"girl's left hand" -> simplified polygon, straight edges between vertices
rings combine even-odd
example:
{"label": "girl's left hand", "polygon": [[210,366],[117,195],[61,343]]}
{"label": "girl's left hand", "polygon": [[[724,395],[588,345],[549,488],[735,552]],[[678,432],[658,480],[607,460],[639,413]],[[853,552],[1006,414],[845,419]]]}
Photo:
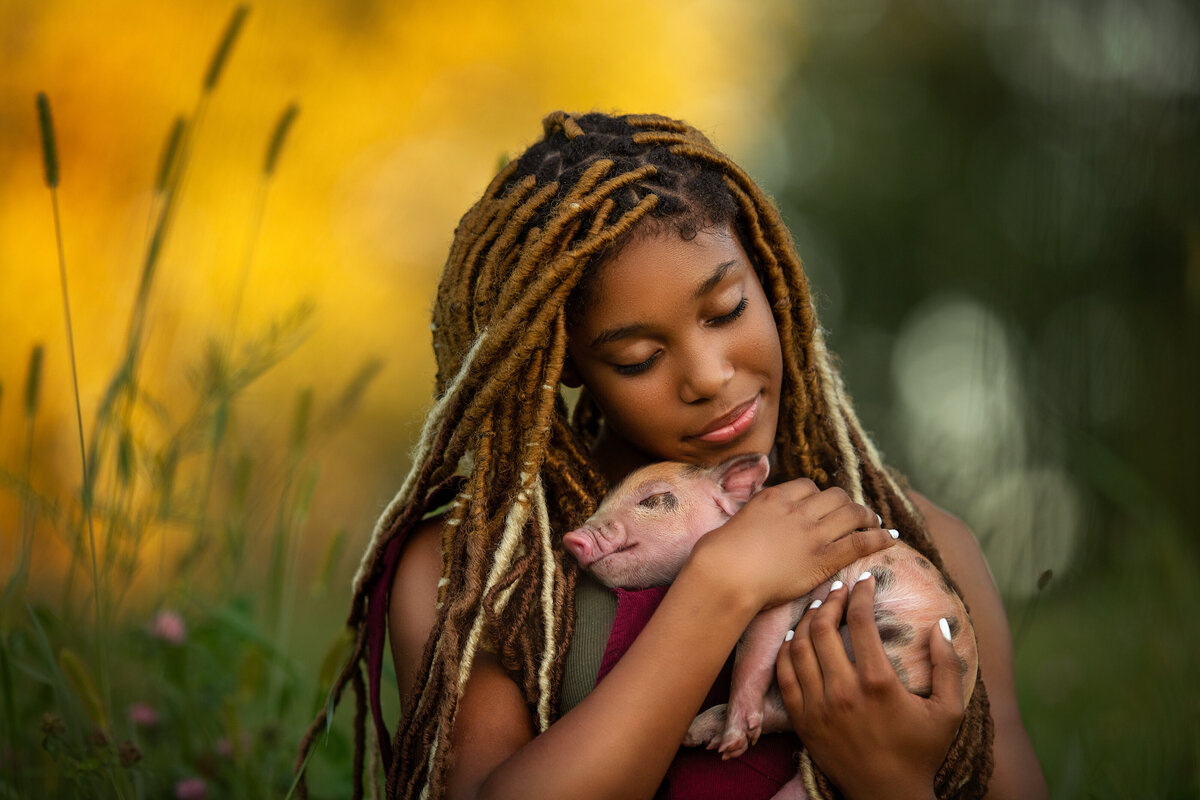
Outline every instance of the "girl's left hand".
{"label": "girl's left hand", "polygon": [[[807,610],[796,629],[794,639],[782,646],[777,659],[777,679],[794,729],[821,770],[848,798],[889,797],[934,798],[933,780],[948,751],[964,715],[961,679],[956,654],[935,625],[929,632],[933,671],[931,698],[925,699],[907,692],[884,652],[874,618],[874,577],[856,582],[852,593],[843,588],[831,593],[819,608]],[[849,661],[839,628],[844,609],[856,662]]]}

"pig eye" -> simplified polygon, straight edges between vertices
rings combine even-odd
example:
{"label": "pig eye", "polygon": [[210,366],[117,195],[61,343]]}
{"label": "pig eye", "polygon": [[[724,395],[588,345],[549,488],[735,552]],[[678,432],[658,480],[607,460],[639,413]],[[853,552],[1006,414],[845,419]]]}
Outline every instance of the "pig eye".
{"label": "pig eye", "polygon": [[661,492],[650,495],[638,502],[638,506],[651,509],[674,510],[677,506],[678,502],[675,496],[670,492]]}

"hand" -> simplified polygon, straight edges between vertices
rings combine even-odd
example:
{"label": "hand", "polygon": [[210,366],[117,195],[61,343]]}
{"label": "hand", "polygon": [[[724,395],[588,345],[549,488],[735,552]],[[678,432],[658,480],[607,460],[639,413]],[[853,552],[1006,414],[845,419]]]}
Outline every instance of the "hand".
{"label": "hand", "polygon": [[776,672],[783,699],[793,725],[816,764],[847,797],[934,797],[933,782],[964,716],[961,679],[955,653],[936,625],[929,631],[933,673],[931,698],[925,699],[907,692],[886,656],[874,620],[874,577],[855,583],[846,616],[856,663],[850,662],[839,628],[848,592],[843,588],[831,593],[821,606],[805,612],[790,643],[785,643],[779,653]]}
{"label": "hand", "polygon": [[857,559],[894,544],[893,535],[879,527],[879,517],[867,507],[853,502],[841,488],[820,489],[809,479],[798,479],[761,490],[725,524],[701,538],[695,547],[691,561],[706,563],[715,579],[754,594],[755,610],[788,602],[807,594],[843,567]]}

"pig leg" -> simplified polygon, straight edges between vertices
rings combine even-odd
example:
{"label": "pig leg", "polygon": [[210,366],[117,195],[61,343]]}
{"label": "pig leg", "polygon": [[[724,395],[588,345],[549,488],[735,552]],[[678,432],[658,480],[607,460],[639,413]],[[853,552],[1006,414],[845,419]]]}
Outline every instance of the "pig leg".
{"label": "pig leg", "polygon": [[[727,716],[727,704],[718,704],[707,709],[695,717],[683,741],[683,746],[707,746],[709,750],[716,748],[725,731]],[[761,733],[766,734],[792,731],[791,723],[776,684],[772,683],[764,703]]]}
{"label": "pig leg", "polygon": [[797,601],[762,612],[752,620],[737,647],[732,677],[726,724],[719,748],[724,758],[738,757],[759,738],[763,731],[764,698],[775,674],[775,663],[786,632],[792,628],[804,607],[803,602]]}
{"label": "pig leg", "polygon": [[705,746],[709,749],[715,749],[720,741],[726,726],[727,704],[719,704],[706,709],[694,718],[682,742],[685,747]]}

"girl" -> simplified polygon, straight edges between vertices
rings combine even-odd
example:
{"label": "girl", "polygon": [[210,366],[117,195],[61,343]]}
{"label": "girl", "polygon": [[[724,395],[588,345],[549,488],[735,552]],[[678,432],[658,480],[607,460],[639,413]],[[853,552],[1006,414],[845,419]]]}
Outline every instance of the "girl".
{"label": "girl", "polygon": [[[364,749],[379,755],[391,797],[648,797],[660,789],[688,726],[748,621],[761,609],[805,593],[856,558],[892,544],[894,532],[931,557],[960,587],[976,628],[984,682],[965,710],[950,645],[929,631],[935,679],[931,698],[908,695],[886,662],[871,613],[871,580],[839,592],[806,616],[778,658],[778,676],[792,720],[804,745],[810,792],[829,793],[827,779],[847,797],[929,797],[935,792],[1025,798],[1045,793],[1041,775],[1017,711],[1006,617],[980,550],[965,525],[903,487],[862,430],[823,341],[800,262],[776,209],[751,180],[693,128],[665,117],[554,114],[544,120],[545,137],[501,171],[457,228],[432,315],[437,393],[407,481],[380,520],[356,580],[349,625],[355,634],[355,653],[334,688],[335,702],[348,683],[357,694],[355,792],[361,796]],[[704,537],[636,641],[589,695],[600,655],[628,626],[607,595],[590,592],[559,540],[592,512],[608,486],[642,463],[666,459],[708,464],[755,451],[773,453],[773,471],[783,482],[760,493],[730,522]],[[394,739],[381,718],[378,696],[385,632],[389,635],[404,712]],[[849,662],[836,628],[846,612],[858,659]],[[559,385],[581,388],[570,414]],[[991,720],[996,768],[988,785]],[[321,715],[301,748],[305,753],[325,720]],[[741,796],[771,796],[773,789],[748,788]],[[368,698],[375,724],[364,723]]]}

